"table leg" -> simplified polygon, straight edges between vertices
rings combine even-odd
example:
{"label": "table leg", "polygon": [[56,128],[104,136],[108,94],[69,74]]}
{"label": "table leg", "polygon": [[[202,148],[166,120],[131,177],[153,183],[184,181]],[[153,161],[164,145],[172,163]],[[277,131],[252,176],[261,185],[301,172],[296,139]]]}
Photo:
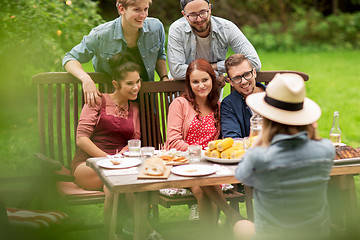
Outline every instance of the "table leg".
{"label": "table leg", "polygon": [[149,208],[150,192],[138,192],[134,194],[135,199],[134,204],[134,240],[141,240],[146,239],[148,232],[148,226],[147,219]]}
{"label": "table leg", "polygon": [[244,185],[245,202],[247,214],[247,219],[251,221],[254,221],[254,217],[253,200],[252,201],[253,196],[252,195],[253,191],[252,187],[251,187]]}
{"label": "table leg", "polygon": [[111,214],[108,216],[109,220],[107,220],[108,225],[107,230],[108,235],[108,239],[111,240],[117,239],[116,234],[117,219],[118,211],[118,204],[119,194],[113,193],[115,194],[111,194],[112,199],[111,201],[111,205],[113,205],[108,207],[111,209]]}
{"label": "table leg", "polygon": [[332,217],[333,222],[341,227],[346,227],[347,233],[352,235],[359,232],[357,225],[359,221],[357,200],[356,195],[356,191],[354,179],[355,178],[351,175],[332,176],[329,185],[329,199],[330,209]]}

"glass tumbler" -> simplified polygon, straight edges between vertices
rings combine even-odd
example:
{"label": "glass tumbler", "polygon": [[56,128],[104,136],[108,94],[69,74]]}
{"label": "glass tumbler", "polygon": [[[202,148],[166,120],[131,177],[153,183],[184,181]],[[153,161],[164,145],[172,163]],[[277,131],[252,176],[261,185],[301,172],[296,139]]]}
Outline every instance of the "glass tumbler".
{"label": "glass tumbler", "polygon": [[140,153],[141,159],[142,161],[146,160],[146,159],[154,156],[155,148],[153,147],[141,147]]}
{"label": "glass tumbler", "polygon": [[131,157],[138,157],[140,156],[141,140],[135,139],[133,139],[128,141],[129,155]]}
{"label": "glass tumbler", "polygon": [[201,158],[201,152],[202,148],[201,145],[189,145],[188,147],[188,151],[189,161],[193,163],[194,162],[199,162]]}

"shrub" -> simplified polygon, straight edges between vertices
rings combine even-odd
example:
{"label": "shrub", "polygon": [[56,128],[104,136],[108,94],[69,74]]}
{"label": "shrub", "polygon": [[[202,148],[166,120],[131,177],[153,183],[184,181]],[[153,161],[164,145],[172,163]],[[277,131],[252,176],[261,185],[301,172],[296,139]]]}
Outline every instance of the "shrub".
{"label": "shrub", "polygon": [[67,1],[55,0],[3,0],[0,12],[1,19],[0,24],[0,53],[3,63],[1,66],[6,72],[11,70],[25,74],[30,71],[32,74],[40,71],[61,70],[61,60],[65,52],[69,50],[75,43],[80,41],[83,35],[88,33],[93,27],[103,22],[102,18],[97,12],[97,2],[86,0]]}
{"label": "shrub", "polygon": [[326,17],[314,10],[307,11],[297,11],[294,15],[292,21],[287,22],[287,29],[282,28],[280,22],[262,23],[254,27],[248,26],[244,26],[242,30],[249,40],[258,50],[273,51],[286,51],[290,50],[297,51],[307,49],[313,51],[317,51],[335,49],[356,49],[360,48],[360,12],[356,12],[351,14],[347,13],[341,13],[338,15],[330,15]]}

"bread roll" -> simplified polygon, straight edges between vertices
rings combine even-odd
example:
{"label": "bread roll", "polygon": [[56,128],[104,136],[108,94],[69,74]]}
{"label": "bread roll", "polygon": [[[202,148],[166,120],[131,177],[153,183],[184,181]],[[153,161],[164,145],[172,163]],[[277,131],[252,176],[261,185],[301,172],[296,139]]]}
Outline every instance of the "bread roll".
{"label": "bread roll", "polygon": [[154,176],[160,176],[164,174],[165,172],[165,165],[164,161],[160,158],[156,157],[150,157],[152,158],[148,158],[144,163],[143,169],[144,174]]}

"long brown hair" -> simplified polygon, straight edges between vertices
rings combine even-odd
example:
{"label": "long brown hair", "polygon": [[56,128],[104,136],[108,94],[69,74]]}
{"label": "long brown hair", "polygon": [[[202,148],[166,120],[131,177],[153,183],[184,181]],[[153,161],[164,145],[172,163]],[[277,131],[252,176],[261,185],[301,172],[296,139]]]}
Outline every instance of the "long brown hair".
{"label": "long brown hair", "polygon": [[190,80],[190,75],[193,71],[197,70],[206,72],[210,75],[212,82],[212,88],[210,92],[207,97],[207,102],[210,107],[214,111],[215,125],[217,129],[220,125],[220,114],[218,104],[220,93],[215,73],[210,63],[204,59],[200,58],[196,59],[190,63],[187,69],[185,81],[186,85],[186,89],[182,96],[188,100],[193,106],[197,114],[197,117],[200,121],[199,117],[200,113],[198,104],[195,99],[195,95],[191,87]]}
{"label": "long brown hair", "polygon": [[303,131],[307,131],[309,139],[315,140],[319,140],[321,139],[318,135],[316,129],[313,124],[305,125],[296,125],[298,126],[288,125],[282,124],[263,117],[262,122],[262,146],[269,146],[271,141],[275,135],[280,134],[294,135],[295,134]]}

